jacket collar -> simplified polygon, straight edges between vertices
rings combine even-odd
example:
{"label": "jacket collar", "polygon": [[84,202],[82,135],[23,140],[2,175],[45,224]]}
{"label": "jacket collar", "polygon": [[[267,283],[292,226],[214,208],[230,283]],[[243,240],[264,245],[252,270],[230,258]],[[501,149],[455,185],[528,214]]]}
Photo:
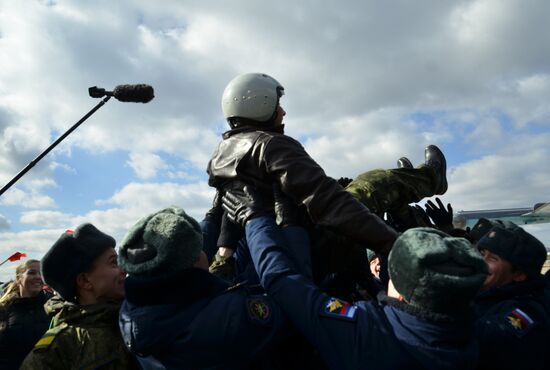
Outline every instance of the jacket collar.
{"label": "jacket collar", "polygon": [[230,287],[229,283],[201,269],[195,268],[189,268],[172,277],[146,277],[128,276],[125,281],[126,300],[131,303],[138,306],[180,303],[191,303],[201,299],[216,295]]}
{"label": "jacket collar", "polygon": [[223,138],[226,139],[236,134],[246,132],[253,132],[257,131],[272,132],[284,134],[284,124],[277,126],[266,126],[248,125],[244,125],[234,128],[223,133]]}
{"label": "jacket collar", "polygon": [[475,301],[494,300],[502,300],[519,296],[536,295],[542,294],[545,284],[543,278],[536,278],[521,282],[513,282],[500,287],[490,288],[489,290],[479,293]]}
{"label": "jacket collar", "polygon": [[426,369],[454,369],[473,368],[478,355],[477,344],[474,337],[474,320],[468,321],[450,320],[437,315],[429,318],[426,312],[419,316],[419,310],[414,307],[390,298],[383,307],[383,311],[393,330],[396,337],[410,355],[414,358]]}
{"label": "jacket collar", "polygon": [[113,300],[85,306],[80,305],[70,302],[64,302],[55,316],[53,320],[54,327],[64,323],[71,325],[85,326],[88,325],[97,327],[106,325],[107,326],[116,325],[121,302]]}

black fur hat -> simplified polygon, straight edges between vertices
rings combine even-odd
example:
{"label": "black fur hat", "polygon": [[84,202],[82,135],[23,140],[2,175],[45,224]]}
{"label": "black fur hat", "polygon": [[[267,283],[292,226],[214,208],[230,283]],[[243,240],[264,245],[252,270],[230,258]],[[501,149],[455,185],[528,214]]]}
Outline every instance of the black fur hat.
{"label": "black fur hat", "polygon": [[77,227],[74,232],[69,230],[62,234],[44,256],[41,261],[41,269],[43,278],[46,284],[47,284],[60,294],[63,299],[74,302],[76,297],[76,278],[79,273],[85,272],[89,269],[96,258],[109,248],[114,248],[116,243],[114,238],[102,232],[90,223],[86,223]]}
{"label": "black fur hat", "polygon": [[514,224],[509,223],[508,226],[502,225],[493,226],[487,234],[478,242],[477,247],[481,250],[485,249],[497,255],[511,263],[514,268],[524,272],[530,277],[535,277],[540,275],[542,267],[547,257],[547,252],[542,242],[520,227]]}

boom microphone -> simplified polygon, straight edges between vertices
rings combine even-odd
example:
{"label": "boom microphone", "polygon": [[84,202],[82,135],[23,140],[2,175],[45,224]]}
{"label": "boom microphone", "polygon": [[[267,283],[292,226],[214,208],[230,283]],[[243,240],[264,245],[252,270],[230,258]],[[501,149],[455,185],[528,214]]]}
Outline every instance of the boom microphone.
{"label": "boom microphone", "polygon": [[127,85],[120,85],[116,86],[112,92],[95,86],[89,88],[89,96],[96,98],[100,98],[104,96],[114,96],[118,101],[126,102],[147,103],[154,98],[154,90],[152,86],[145,84],[141,84],[131,85],[125,84]]}

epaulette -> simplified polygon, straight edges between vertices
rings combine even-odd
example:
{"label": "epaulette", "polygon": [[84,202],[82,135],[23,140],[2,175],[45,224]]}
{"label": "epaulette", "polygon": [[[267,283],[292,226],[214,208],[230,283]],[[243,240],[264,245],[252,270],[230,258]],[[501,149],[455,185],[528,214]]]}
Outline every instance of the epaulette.
{"label": "epaulette", "polygon": [[230,292],[234,291],[238,289],[244,288],[247,282],[245,281],[241,282],[240,282],[229,287],[223,293]]}
{"label": "epaulette", "polygon": [[49,348],[49,347],[53,342],[56,336],[68,327],[67,323],[63,323],[61,324],[48,330],[34,346],[34,350],[43,350]]}

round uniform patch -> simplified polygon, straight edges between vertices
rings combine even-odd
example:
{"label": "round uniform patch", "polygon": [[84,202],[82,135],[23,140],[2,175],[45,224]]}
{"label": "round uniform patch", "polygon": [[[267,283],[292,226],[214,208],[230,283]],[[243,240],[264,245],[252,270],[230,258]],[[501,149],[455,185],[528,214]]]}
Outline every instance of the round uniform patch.
{"label": "round uniform patch", "polygon": [[267,323],[271,316],[271,311],[269,306],[264,300],[255,298],[257,299],[247,299],[247,308],[249,317],[252,321],[260,323]]}

